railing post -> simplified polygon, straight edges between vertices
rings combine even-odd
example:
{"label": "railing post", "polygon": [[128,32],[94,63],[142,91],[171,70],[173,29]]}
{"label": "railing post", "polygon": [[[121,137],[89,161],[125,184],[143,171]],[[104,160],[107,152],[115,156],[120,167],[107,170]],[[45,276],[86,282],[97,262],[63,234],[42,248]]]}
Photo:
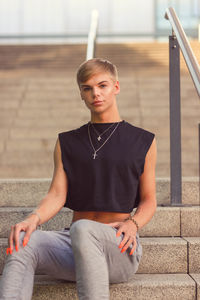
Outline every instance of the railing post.
{"label": "railing post", "polygon": [[98,23],[98,12],[97,10],[93,10],[91,16],[91,21],[90,28],[88,36],[87,51],[86,56],[86,60],[87,60],[91,59],[95,57],[96,45],[96,39]]}
{"label": "railing post", "polygon": [[182,203],[182,189],[181,154],[181,117],[180,94],[180,51],[178,42],[175,35],[173,33],[172,36],[169,36],[169,71],[170,93],[170,176],[171,180],[170,184],[171,194],[171,205],[176,206],[180,206]]}

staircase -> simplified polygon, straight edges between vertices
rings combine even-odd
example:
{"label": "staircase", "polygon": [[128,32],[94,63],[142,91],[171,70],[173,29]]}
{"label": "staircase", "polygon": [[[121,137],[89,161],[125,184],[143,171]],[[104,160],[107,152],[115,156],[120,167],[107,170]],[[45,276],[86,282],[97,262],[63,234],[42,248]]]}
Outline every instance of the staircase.
{"label": "staircase", "polygon": [[[185,178],[183,182],[183,187],[185,198],[185,207],[169,207],[169,179],[157,178],[157,195],[158,207],[156,213],[151,221],[143,228],[140,231],[141,242],[143,247],[143,254],[138,271],[128,283],[114,284],[110,284],[110,299],[116,300],[134,299],[139,300],[143,299],[190,300],[200,300],[200,209],[198,195],[198,180],[194,178],[192,180]],[[7,238],[10,225],[20,221],[36,206],[41,198],[48,190],[50,183],[50,179],[6,179],[8,180],[0,179],[0,197],[1,201],[0,216],[1,221],[0,226],[0,272],[2,271],[4,260],[6,256]],[[46,299],[50,300],[57,299],[77,299],[77,297],[74,283],[60,281],[38,273],[35,277],[35,282],[33,298],[35,300]],[[72,211],[64,207],[55,217],[48,222],[42,225],[42,230],[56,230],[69,226],[72,216]]]}
{"label": "staircase", "polygon": [[[0,46],[0,166],[0,178],[50,178],[53,173],[53,152],[58,132],[69,130],[80,126],[89,120],[89,113],[80,97],[75,78],[77,68],[84,59],[85,45],[32,45],[16,46]],[[136,126],[144,128],[155,133],[157,139],[158,155],[156,172],[158,177],[169,177],[169,114],[168,43],[156,43],[114,44],[103,44],[97,45],[97,56],[112,60],[118,67],[121,90],[117,99],[121,117]],[[198,177],[198,136],[197,125],[199,121],[200,111],[199,99],[195,91],[191,80],[182,62],[181,92],[182,98],[182,155],[183,165],[182,170],[183,176]],[[193,42],[192,46],[200,62],[199,42]]]}
{"label": "staircase", "polygon": [[[138,271],[128,283],[110,285],[111,300],[124,300],[129,299],[142,300],[200,300],[200,213],[198,167],[198,137],[197,126],[199,122],[200,110],[199,100],[194,90],[193,84],[186,71],[185,64],[181,61],[182,79],[182,142],[183,174],[184,178],[182,190],[183,198],[183,207],[170,207],[169,168],[169,142],[168,43],[153,43],[117,44],[103,44],[97,46],[97,56],[107,58],[118,66],[121,91],[118,100],[121,117],[136,126],[142,127],[155,133],[157,138],[158,156],[156,174],[158,207],[155,216],[140,232],[141,240],[143,247],[143,256]],[[0,158],[0,237],[0,274],[3,267],[7,245],[7,238],[10,226],[23,219],[39,202],[48,190],[53,172],[53,150],[58,132],[69,130],[77,127],[89,120],[89,113],[81,102],[75,80],[75,70],[84,59],[86,45],[25,45],[23,46],[0,46]],[[58,281],[38,273],[35,278],[34,295],[33,300],[46,299],[50,300],[77,299],[74,283]],[[63,209],[56,217],[42,226],[42,230],[56,230],[67,226],[71,223],[72,212],[68,209]],[[194,41],[192,47],[200,62],[199,43]]]}

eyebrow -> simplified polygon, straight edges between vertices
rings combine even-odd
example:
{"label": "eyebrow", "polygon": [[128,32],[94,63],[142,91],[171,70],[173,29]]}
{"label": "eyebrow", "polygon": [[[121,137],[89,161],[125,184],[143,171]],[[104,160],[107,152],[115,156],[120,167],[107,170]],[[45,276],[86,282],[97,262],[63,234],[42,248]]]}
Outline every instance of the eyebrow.
{"label": "eyebrow", "polygon": [[[108,81],[105,80],[100,82],[96,85],[100,85],[100,84],[108,82]],[[80,86],[83,87],[90,87],[90,85],[81,84]]]}

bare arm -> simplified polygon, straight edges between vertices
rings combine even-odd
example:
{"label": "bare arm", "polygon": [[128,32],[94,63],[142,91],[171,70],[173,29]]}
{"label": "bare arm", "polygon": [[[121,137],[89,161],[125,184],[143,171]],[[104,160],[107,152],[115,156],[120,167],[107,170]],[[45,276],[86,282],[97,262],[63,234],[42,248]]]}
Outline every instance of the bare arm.
{"label": "bare arm", "polygon": [[[67,190],[68,183],[66,174],[63,168],[63,166],[61,158],[61,152],[59,140],[57,139],[54,152],[54,172],[51,184],[49,190],[47,194],[41,201],[36,210],[39,214],[41,219],[41,221],[39,221],[37,225],[40,225],[46,222],[53,217],[61,210],[64,205],[66,200]],[[35,220],[38,217],[36,216]]]}
{"label": "bare arm", "polygon": [[140,229],[142,227],[150,221],[154,214],[156,209],[157,204],[156,201],[156,190],[155,175],[156,157],[157,155],[156,144],[155,137],[148,152],[146,156],[145,162],[144,171],[140,178],[140,202],[136,211],[134,215],[134,218],[138,224]]}
{"label": "bare arm", "polygon": [[[140,178],[140,202],[136,211],[134,215],[134,220],[136,221],[140,228],[149,222],[155,212],[157,204],[156,203],[156,195],[155,178],[155,174],[156,158],[157,154],[155,137],[147,153],[145,160],[144,171]],[[118,228],[117,235],[118,237],[123,231],[124,237],[122,241],[119,246],[119,248],[123,248],[121,252],[125,252],[132,243],[133,247],[130,253],[131,256],[136,248],[136,236],[137,228],[135,224],[130,220],[123,222],[119,222],[109,223],[109,225]]]}
{"label": "bare arm", "polygon": [[14,244],[17,251],[19,246],[19,233],[24,230],[26,233],[24,237],[23,246],[27,244],[30,238],[31,233],[36,230],[37,226],[44,223],[50,219],[58,213],[64,205],[66,200],[67,190],[68,186],[68,182],[66,174],[63,168],[59,139],[57,139],[54,151],[54,172],[51,184],[49,190],[47,194],[41,201],[38,206],[36,210],[41,218],[36,214],[29,215],[25,220],[11,227],[11,231],[9,237],[9,248],[6,250],[11,254],[13,250]]}

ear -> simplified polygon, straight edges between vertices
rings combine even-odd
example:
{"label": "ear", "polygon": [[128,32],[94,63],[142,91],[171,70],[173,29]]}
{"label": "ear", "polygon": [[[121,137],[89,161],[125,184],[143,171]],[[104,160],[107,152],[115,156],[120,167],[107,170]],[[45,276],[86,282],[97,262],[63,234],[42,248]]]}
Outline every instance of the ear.
{"label": "ear", "polygon": [[116,81],[115,84],[115,95],[119,94],[120,92],[120,86],[119,81]]}

